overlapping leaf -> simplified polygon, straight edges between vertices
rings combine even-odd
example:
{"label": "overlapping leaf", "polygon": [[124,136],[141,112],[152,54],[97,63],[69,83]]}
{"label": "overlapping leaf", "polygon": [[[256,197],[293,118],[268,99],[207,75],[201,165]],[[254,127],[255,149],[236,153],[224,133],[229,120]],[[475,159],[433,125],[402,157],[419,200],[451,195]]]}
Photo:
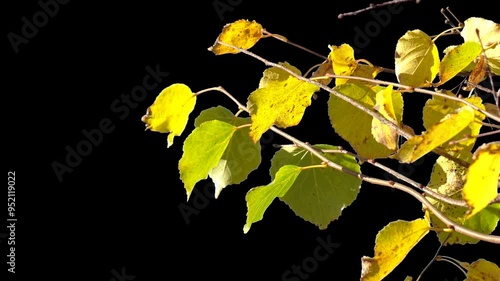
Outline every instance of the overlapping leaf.
{"label": "overlapping leaf", "polygon": [[195,106],[196,102],[196,97],[192,92],[190,88],[184,84],[176,83],[162,90],[153,103],[148,109],[146,114],[141,119],[146,125],[146,129],[157,132],[164,133],[169,133],[167,139],[169,148],[172,144],[175,136],[180,136],[186,127],[189,117]]}
{"label": "overlapping leaf", "polygon": [[[393,90],[392,85],[376,93],[376,102],[374,109],[387,119],[395,124],[399,127],[401,126],[403,107],[403,99],[401,93]],[[384,124],[377,118],[373,118],[371,130],[376,141],[384,145],[391,150],[397,150],[399,133],[393,128]]]}
{"label": "overlapping leaf", "polygon": [[374,251],[375,255],[373,258],[364,256],[362,259],[362,266],[361,281],[378,281],[382,280],[400,264],[411,250],[429,231],[430,226],[428,220],[424,219],[418,219],[411,221],[406,221],[400,220],[392,222],[387,225],[377,234],[376,238]]}
{"label": "overlapping leaf", "polygon": [[[426,198],[441,212],[454,222],[458,224],[481,233],[491,234],[496,227],[500,217],[500,204],[491,205],[481,211],[472,217],[467,218],[468,208],[454,205],[441,201],[430,196]],[[430,180],[427,186],[435,192],[450,198],[458,200],[463,200],[462,192],[467,173],[467,169],[453,161],[441,156],[437,160],[433,168]],[[437,232],[440,242],[445,245],[462,244],[470,243],[475,244],[478,240],[462,234],[455,232],[450,233],[446,232]],[[429,215],[433,227],[440,229],[444,229],[448,227],[439,219],[427,211],[427,215]],[[466,162],[470,162],[472,157],[471,152],[461,150],[460,155],[453,155]]]}
{"label": "overlapping leaf", "polygon": [[[390,149],[376,140],[372,133],[372,116],[347,102],[331,94],[328,103],[328,112],[331,123],[337,134],[338,134],[352,146],[356,153],[365,158],[373,159],[374,158],[384,158],[394,153],[395,149]],[[372,110],[376,104],[376,97],[377,93],[371,88],[365,85],[348,83],[336,86],[334,90],[356,101],[368,110]]]}
{"label": "overlapping leaf", "polygon": [[[342,210],[351,204],[356,198],[361,185],[361,179],[346,174],[328,167],[318,168],[304,169],[291,186],[286,194],[280,196],[280,200],[286,203],[294,212],[298,216],[309,222],[313,223],[321,229],[326,229],[330,222],[338,218],[341,214]],[[292,145],[283,146],[273,157],[270,172],[273,180],[282,166],[291,165],[302,167],[312,166],[321,164],[321,160],[304,149]],[[360,173],[360,168],[356,161],[352,156],[341,154],[335,154],[323,153],[323,155],[333,162],[356,172]],[[314,145],[313,147],[318,150],[334,150],[339,148],[328,145]]]}
{"label": "overlapping leaf", "polygon": [[467,278],[463,281],[500,281],[500,267],[494,263],[490,261],[483,259],[479,259],[471,264],[467,269]]}
{"label": "overlapping leaf", "polygon": [[[430,129],[435,124],[436,124],[447,115],[453,113],[454,111],[467,105],[463,103],[438,96],[433,96],[433,98],[428,100],[424,106],[423,111],[423,124],[426,129]],[[448,141],[442,144],[442,147],[448,150],[457,151],[464,149],[471,151],[477,139],[469,136],[476,136],[480,132],[485,115],[478,111],[474,111],[474,120],[468,124],[465,128],[458,132]],[[464,100],[484,110],[485,107],[482,103],[481,98],[473,96],[474,97],[466,98]],[[450,96],[454,96],[454,94],[450,92],[443,92]],[[450,144],[448,143],[451,141],[460,141]]]}
{"label": "overlapping leaf", "polygon": [[[215,185],[215,197],[217,199],[222,189],[229,185],[238,184],[246,180],[249,174],[257,168],[261,162],[260,143],[253,143],[249,136],[249,127],[242,127],[233,134],[217,166],[211,169],[208,175],[213,181]],[[232,125],[237,127],[251,124],[250,118],[235,117],[233,113],[222,106],[208,109],[201,112],[199,116],[195,119],[195,126],[198,127],[205,122],[213,120],[218,120]]]}
{"label": "overlapping leaf", "polygon": [[482,50],[481,45],[476,42],[465,42],[462,44],[448,49],[440,64],[439,71],[439,75],[440,81],[433,86],[438,86],[443,84],[454,77],[461,72],[477,58],[477,56],[481,54]]}
{"label": "overlapping leaf", "polygon": [[466,202],[471,207],[471,211],[468,217],[471,217],[475,215],[487,206],[498,194],[497,189],[499,181],[500,167],[500,142],[494,142],[481,145],[475,152],[473,156],[473,160],[467,172],[465,184],[463,190],[463,195]]}
{"label": "overlapping leaf", "polygon": [[228,54],[235,54],[241,52],[234,48],[218,43],[218,41],[237,47],[241,49],[248,49],[255,45],[263,36],[262,31],[263,29],[261,25],[255,21],[250,21],[241,19],[234,22],[225,25],[221,33],[218,37],[216,41],[213,46],[208,49],[217,55]]}
{"label": "overlapping leaf", "polygon": [[[371,64],[362,64],[357,61],[354,57],[354,49],[348,44],[343,44],[339,46],[333,45],[329,46],[330,50],[329,59],[331,60],[332,64],[333,71],[335,75],[349,76],[353,76],[373,79],[376,75],[381,72],[382,68],[375,66]],[[335,78],[335,84],[339,85],[347,83],[365,83],[358,80],[341,78]]]}
{"label": "overlapping leaf", "polygon": [[471,123],[474,119],[474,112],[470,107],[466,106],[458,109],[448,114],[438,122],[434,124],[423,133],[419,135],[410,138],[403,144],[398,152],[394,157],[396,159],[403,163],[412,163],[441,145],[448,141],[459,133]]}
{"label": "overlapping leaf", "polygon": [[415,87],[424,87],[432,85],[432,82],[439,71],[439,67],[440,63],[438,51],[436,46],[430,37],[421,30],[413,30],[405,33],[397,42],[395,56],[395,70],[398,81],[402,84]]}
{"label": "overlapping leaf", "polygon": [[262,220],[264,213],[275,198],[284,196],[296,180],[301,172],[301,168],[293,165],[287,165],[281,167],[270,184],[253,188],[246,194],[247,208],[247,219],[243,229],[245,234],[249,231],[252,224],[261,220]]}
{"label": "overlapping leaf", "polygon": [[[300,80],[284,70],[277,67],[272,67],[265,70],[258,89],[251,93],[248,99],[248,107],[250,112],[252,123],[250,130],[250,135],[253,141],[257,142],[260,138],[273,124],[283,128],[294,126],[300,123],[306,108],[311,104],[311,100],[314,93],[319,90],[318,86]],[[300,71],[296,68],[285,62],[279,64],[299,75]]]}

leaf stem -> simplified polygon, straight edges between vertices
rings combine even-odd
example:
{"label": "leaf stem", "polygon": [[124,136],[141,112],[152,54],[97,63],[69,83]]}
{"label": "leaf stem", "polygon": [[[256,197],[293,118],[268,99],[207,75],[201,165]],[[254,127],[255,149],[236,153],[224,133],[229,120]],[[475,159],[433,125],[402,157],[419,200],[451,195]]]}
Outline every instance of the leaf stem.
{"label": "leaf stem", "polygon": [[464,268],[460,265],[460,261],[457,260],[453,258],[446,256],[437,256],[435,260],[438,261],[445,261],[451,264],[452,264],[458,268],[466,277],[467,275],[467,273]]}
{"label": "leaf stem", "polygon": [[326,168],[328,167],[326,163],[322,164],[316,165],[305,166],[300,168],[302,170],[304,170],[316,168]]}
{"label": "leaf stem", "polygon": [[440,243],[440,245],[437,250],[433,258],[432,259],[426,266],[422,271],[416,280],[417,281],[419,281],[423,275],[428,269],[436,259],[438,256],[438,255],[444,244],[449,238],[451,234],[452,233],[448,234],[446,238],[443,242],[444,243]]}

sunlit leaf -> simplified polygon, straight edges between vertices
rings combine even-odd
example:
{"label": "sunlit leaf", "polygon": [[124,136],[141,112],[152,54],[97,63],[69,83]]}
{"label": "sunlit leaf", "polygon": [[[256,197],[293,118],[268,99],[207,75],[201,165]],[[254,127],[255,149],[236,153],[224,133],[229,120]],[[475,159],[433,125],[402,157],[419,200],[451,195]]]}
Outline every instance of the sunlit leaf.
{"label": "sunlit leaf", "polygon": [[[367,113],[360,110],[349,103],[331,94],[328,103],[328,112],[331,123],[337,134],[338,134],[352,146],[356,153],[365,158],[373,159],[374,158],[384,158],[395,152],[377,141],[372,134],[372,121],[373,117]],[[336,86],[334,90],[356,101],[368,110],[372,111],[376,103],[376,94],[371,87],[360,84],[353,84],[349,83]]]}
{"label": "sunlit leaf", "polygon": [[488,205],[498,194],[497,190],[500,171],[500,142],[495,142],[491,143],[486,143],[480,146],[475,152],[473,156],[473,160],[467,172],[466,181],[463,190],[463,195],[466,202],[471,207],[471,211],[468,217],[472,217]]}
{"label": "sunlit leaf", "polygon": [[396,268],[404,259],[411,250],[429,231],[430,225],[426,219],[418,219],[411,221],[406,221],[400,220],[392,222],[387,225],[377,234],[376,238],[374,251],[375,255],[373,258],[364,256],[362,259],[362,264],[361,281],[378,281],[382,280]]}
{"label": "sunlit leaf", "polygon": [[417,87],[423,87],[431,85],[439,70],[439,65],[440,63],[438,51],[436,46],[430,37],[421,30],[413,30],[408,32],[398,40],[396,47],[395,58],[395,71],[399,83],[410,86]]}
{"label": "sunlit leaf", "polygon": [[[469,208],[453,205],[436,199],[431,196],[427,196],[428,201],[447,217],[459,225],[463,226],[481,233],[487,234],[491,234],[496,227],[500,216],[500,204],[490,205],[471,218],[465,218]],[[458,200],[463,200],[462,192],[466,176],[467,169],[453,161],[441,156],[437,160],[433,167],[430,180],[427,186],[435,192],[450,198]],[[438,230],[437,234],[441,243],[445,245],[462,244],[474,244],[480,241],[457,232],[439,232]],[[434,228],[441,229],[449,228],[440,219],[426,211]],[[455,154],[453,155],[468,163],[471,161],[472,153],[467,151],[461,151],[459,155]]]}
{"label": "sunlit leaf", "polygon": [[[338,218],[341,214],[342,210],[350,205],[356,198],[362,182],[359,178],[354,177],[328,167],[320,168],[304,169],[297,178],[285,195],[279,198],[284,202],[293,210],[296,215],[317,226],[321,229],[326,229],[330,222]],[[320,165],[322,161],[309,152],[302,148],[291,145],[285,145],[273,156],[270,172],[272,180],[281,166],[292,165],[303,167],[316,165]],[[326,157],[333,162],[353,171],[359,173],[360,167],[354,158],[350,155],[326,153],[321,153]],[[338,149],[338,147],[327,145],[314,145],[313,148],[320,150],[333,150]]]}
{"label": "sunlit leaf", "polygon": [[301,172],[301,168],[293,165],[286,165],[281,167],[270,184],[253,188],[249,190],[246,196],[247,206],[247,219],[243,229],[245,234],[249,231],[252,224],[261,220],[262,220],[264,213],[275,198],[284,196],[296,180]]}
{"label": "sunlit leaf", "polygon": [[490,261],[483,259],[479,259],[473,263],[468,267],[467,278],[463,281],[500,281],[500,267],[494,263]]}
{"label": "sunlit leaf", "polygon": [[[393,90],[392,85],[376,93],[376,102],[374,109],[387,119],[400,126],[402,120],[403,106],[403,99],[401,93]],[[398,143],[398,133],[395,129],[384,124],[378,118],[373,118],[371,130],[376,141],[384,145],[391,150],[396,150]]]}
{"label": "sunlit leaf", "polygon": [[[249,127],[244,127],[237,130],[233,135],[225,151],[216,167],[212,168],[209,173],[209,177],[213,180],[215,187],[215,197],[217,199],[222,189],[229,185],[238,184],[246,180],[249,174],[257,168],[261,162],[261,148],[259,142],[253,143],[249,136]],[[202,123],[213,120],[217,120],[228,123],[236,127],[251,124],[250,118],[235,117],[233,113],[222,106],[208,109],[201,112],[199,116],[195,119],[195,126],[199,127]]]}
{"label": "sunlit leaf", "polygon": [[426,131],[419,135],[410,138],[403,144],[398,152],[394,157],[403,163],[412,163],[454,137],[471,123],[474,118],[474,112],[470,107],[466,106],[467,107],[462,107],[447,115],[438,122],[434,124]]}
{"label": "sunlit leaf", "polygon": [[483,44],[484,48],[486,48],[494,44],[500,43],[500,24],[494,22],[480,17],[472,17],[464,20],[464,26],[460,33],[463,38],[465,42],[471,41],[479,43],[479,39],[475,29],[477,29],[480,37]]}
{"label": "sunlit leaf", "polygon": [[447,52],[443,58],[440,64],[439,73],[440,81],[434,86],[438,86],[443,84],[454,77],[459,73],[465,69],[482,51],[481,44],[474,42],[467,42],[455,47]]}
{"label": "sunlit leaf", "polygon": [[[349,76],[353,73],[357,66],[357,63],[354,57],[354,50],[349,44],[343,44],[339,46],[334,45],[329,47],[331,51],[328,57],[331,59],[334,73],[336,75],[340,75]],[[337,78],[335,83],[338,85],[346,83],[347,79]]]}
{"label": "sunlit leaf", "polygon": [[[442,97],[438,96],[433,96],[433,98],[428,100],[425,104],[423,110],[423,121],[425,129],[430,129],[433,125],[437,123],[447,115],[453,113],[454,111],[467,105],[463,103]],[[471,151],[477,139],[469,136],[477,136],[480,132],[485,115],[478,111],[474,111],[474,121],[469,124],[448,141],[441,145],[442,147],[448,150],[457,151],[465,149]],[[474,96],[469,98],[465,98],[464,100],[484,110],[485,109],[481,98]],[[454,96],[454,94],[450,92],[442,92],[450,96]],[[450,141],[457,141],[461,140],[460,142],[449,144]]]}
{"label": "sunlit leaf", "polygon": [[217,39],[213,46],[208,49],[217,55],[228,54],[235,54],[240,52],[234,48],[220,44],[216,41],[220,41],[225,43],[245,50],[250,48],[256,44],[263,36],[262,31],[263,29],[261,25],[255,21],[250,21],[241,19],[236,21],[232,23],[226,24]]}
{"label": "sunlit leaf", "polygon": [[167,147],[172,145],[175,136],[180,136],[186,127],[189,117],[195,106],[196,102],[196,97],[192,92],[189,87],[183,84],[177,83],[178,84],[173,84],[161,91],[153,103],[148,109],[146,114],[140,119],[146,124],[146,128],[152,131],[163,133],[169,133],[167,138],[168,142]]}
{"label": "sunlit leaf", "polygon": [[234,126],[228,123],[216,120],[203,122],[200,126],[194,129],[186,139],[183,146],[183,154],[179,162],[180,177],[184,184],[188,200],[196,182],[207,178],[209,173],[218,165],[232,137],[236,130]]}
{"label": "sunlit leaf", "polygon": [[[257,142],[260,138],[273,124],[283,128],[294,126],[300,123],[306,108],[311,104],[311,100],[314,93],[319,90],[318,86],[300,80],[290,74],[284,70],[277,67],[272,67],[265,70],[258,89],[251,93],[248,99],[248,106],[252,121],[252,125],[250,129],[250,135],[253,141]],[[287,63],[281,63],[282,66],[291,70],[300,76],[300,71],[296,68]]]}

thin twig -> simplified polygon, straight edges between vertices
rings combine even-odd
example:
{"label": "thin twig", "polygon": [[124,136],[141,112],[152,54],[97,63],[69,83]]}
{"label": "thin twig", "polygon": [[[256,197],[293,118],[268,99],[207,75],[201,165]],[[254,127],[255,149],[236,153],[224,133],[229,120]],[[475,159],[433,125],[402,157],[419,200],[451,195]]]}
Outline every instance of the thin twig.
{"label": "thin twig", "polygon": [[448,240],[451,235],[451,233],[449,233],[445,240],[441,243],[436,252],[433,258],[432,259],[426,266],[422,271],[416,280],[417,281],[419,281],[423,275],[428,269],[436,259],[445,242]]}
{"label": "thin twig", "polygon": [[319,57],[325,60],[329,59],[325,56],[309,49],[296,43],[292,42],[285,37],[278,34],[275,34],[271,33],[264,29],[262,32],[263,34],[271,37],[286,43],[290,45],[305,51],[309,53]]}
{"label": "thin twig", "polygon": [[338,15],[338,19],[341,19],[347,16],[354,16],[364,12],[368,11],[385,6],[395,4],[406,2],[416,2],[416,4],[419,4],[421,0],[391,0],[393,1],[388,1],[383,3],[375,4],[371,3],[368,7],[351,12],[342,13]]}

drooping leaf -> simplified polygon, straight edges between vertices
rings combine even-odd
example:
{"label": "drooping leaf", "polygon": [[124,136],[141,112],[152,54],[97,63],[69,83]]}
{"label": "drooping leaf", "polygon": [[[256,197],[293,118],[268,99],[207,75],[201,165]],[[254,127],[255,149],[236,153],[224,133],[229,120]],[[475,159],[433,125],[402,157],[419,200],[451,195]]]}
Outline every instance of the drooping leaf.
{"label": "drooping leaf", "polygon": [[438,51],[436,46],[430,37],[421,30],[414,30],[406,32],[397,42],[395,56],[395,71],[399,83],[410,86],[417,87],[426,87],[431,85],[439,70],[439,65],[440,63]]}
{"label": "drooping leaf", "polygon": [[478,59],[476,60],[477,62],[470,73],[468,79],[469,84],[464,87],[463,86],[464,91],[471,91],[476,87],[473,85],[477,85],[481,82],[485,80],[488,75],[487,72],[487,64],[484,55],[480,55]]}
{"label": "drooping leaf", "polygon": [[481,41],[483,43],[484,49],[492,45],[500,43],[500,24],[494,22],[480,17],[472,17],[464,20],[464,26],[460,33],[464,40],[466,42],[470,41],[479,43],[480,41],[476,32],[476,28],[478,30]]}
{"label": "drooping leaf", "polygon": [[141,119],[146,125],[146,129],[157,132],[164,133],[169,133],[167,138],[168,142],[167,147],[170,147],[173,143],[174,136],[180,136],[184,130],[187,124],[189,118],[189,114],[193,111],[196,103],[196,97],[192,92],[190,88],[184,84],[176,83],[162,90],[153,103],[148,109],[146,114]]}
{"label": "drooping leaf", "polygon": [[464,188],[463,189],[463,195],[464,199],[471,208],[471,213],[467,216],[470,218],[486,207],[498,194],[497,189],[499,181],[500,167],[500,142],[494,142],[492,143],[486,143],[480,146],[475,152],[473,156],[473,160],[468,169]]}
{"label": "drooping leaf", "polygon": [[[244,127],[237,130],[233,135],[225,151],[216,167],[212,168],[208,175],[213,180],[215,187],[215,197],[217,199],[222,189],[229,185],[238,184],[246,180],[249,174],[256,169],[257,169],[261,162],[261,148],[260,143],[253,143],[249,136],[249,127]],[[199,127],[202,123],[213,120],[218,120],[232,125],[236,127],[251,124],[250,118],[245,118],[237,117],[229,110],[221,106],[216,107],[207,109],[201,112],[199,116],[195,119],[195,126]]]}
{"label": "drooping leaf", "polygon": [[[428,201],[447,217],[456,223],[460,225],[484,234],[491,234],[496,227],[500,217],[500,204],[490,205],[471,218],[466,218],[468,208],[454,205],[436,199],[431,196],[427,196]],[[441,156],[439,156],[433,168],[430,180],[427,186],[436,193],[443,195],[452,199],[463,200],[462,192],[466,176],[467,169],[453,161]],[[462,244],[474,244],[480,241],[456,232],[437,232],[437,233],[440,242],[445,245]],[[426,211],[434,228],[443,229],[449,227],[434,215]],[[467,151],[460,151],[461,155],[453,155],[469,163],[472,157],[472,153]]]}
{"label": "drooping leaf", "polygon": [[[341,214],[342,210],[350,205],[356,198],[362,182],[359,178],[354,177],[330,168],[326,167],[322,168],[304,169],[297,178],[290,188],[287,193],[280,197],[294,212],[298,216],[309,222],[313,223],[321,229],[326,229],[330,222],[338,218]],[[321,161],[309,152],[302,148],[291,145],[285,145],[273,156],[270,172],[272,180],[281,167],[288,165],[293,165],[301,167],[320,165]],[[331,161],[358,173],[360,172],[360,167],[356,161],[352,156],[341,154],[321,153]],[[327,145],[314,145],[313,148],[320,150],[333,150],[338,149],[338,147]]]}
{"label": "drooping leaf", "polygon": [[[351,145],[358,155],[369,159],[380,158],[384,158],[395,152],[377,141],[372,134],[372,121],[373,117],[367,113],[360,110],[349,103],[331,94],[328,103],[328,112],[331,123],[337,134],[338,134]],[[358,102],[368,110],[372,111],[376,103],[376,92],[371,88],[365,85],[348,83],[337,86],[332,89]]]}
{"label": "drooping leaf", "polygon": [[406,221],[400,220],[392,222],[387,225],[377,234],[376,238],[374,251],[375,255],[373,258],[364,256],[362,259],[362,266],[361,281],[378,281],[382,280],[396,268],[404,259],[411,250],[429,231],[430,225],[426,219],[418,219],[411,221]]}
{"label": "drooping leaf", "polygon": [[467,274],[467,278],[463,281],[500,281],[500,267],[494,263],[490,261],[483,259],[479,259],[469,265],[468,269]]}
{"label": "drooping leaf", "polygon": [[474,112],[470,107],[466,106],[460,108],[453,112],[448,114],[421,134],[410,138],[402,145],[400,149],[394,157],[402,163],[412,163],[441,145],[448,141],[455,136],[470,124],[474,119]]}
{"label": "drooping leaf", "polygon": [[[433,98],[428,100],[425,104],[423,110],[423,121],[425,129],[430,129],[433,125],[437,123],[447,115],[460,108],[466,106],[465,104],[460,102],[451,100],[440,96],[433,96]],[[476,142],[476,138],[467,136],[475,136],[479,134],[485,115],[477,111],[474,111],[474,121],[469,124],[448,141],[442,144],[442,147],[447,150],[458,151],[465,149],[470,151]],[[474,97],[466,98],[464,100],[484,110],[485,108],[482,102],[481,98],[473,96]],[[462,141],[449,145],[449,141],[457,141],[460,140]],[[443,92],[450,96],[454,96],[454,94],[450,92]]]}
{"label": "drooping leaf", "polygon": [[280,168],[275,177],[270,184],[253,188],[249,190],[246,196],[247,206],[247,219],[243,229],[245,234],[249,231],[252,224],[261,220],[262,220],[265,211],[276,197],[284,196],[296,180],[301,172],[301,168],[293,165],[285,165]]}
{"label": "drooping leaf", "polygon": [[476,42],[465,42],[460,45],[453,48],[447,52],[443,58],[440,64],[439,71],[439,75],[440,81],[433,86],[438,86],[443,84],[454,77],[459,73],[465,69],[477,56],[481,54],[482,50],[481,45]]}
{"label": "drooping leaf", "polygon": [[[248,107],[250,111],[252,122],[250,129],[250,135],[253,141],[257,142],[260,138],[273,124],[279,127],[286,128],[299,124],[304,114],[306,108],[311,104],[311,100],[314,93],[319,90],[318,86],[300,80],[290,74],[284,70],[277,67],[271,67],[264,71],[263,77],[260,81],[259,88],[251,93],[248,99]],[[299,75],[300,71],[296,68],[285,62],[279,64]]]}
{"label": "drooping leaf", "polygon": [[179,162],[180,177],[184,184],[186,191],[188,201],[195,184],[199,181],[207,178],[209,173],[218,165],[232,137],[236,130],[235,126],[228,123],[216,120],[203,122],[200,126],[194,129],[186,139],[183,146],[183,154]]}
{"label": "drooping leaf", "polygon": [[263,35],[262,31],[263,29],[261,25],[255,21],[250,21],[241,19],[236,21],[232,23],[226,24],[217,39],[213,46],[207,49],[217,55],[228,54],[235,54],[240,52],[234,48],[220,44],[216,41],[220,41],[233,46],[243,49],[248,49],[252,47],[261,39]]}
{"label": "drooping leaf", "polygon": [[[393,90],[392,84],[376,94],[376,102],[374,109],[387,119],[399,126],[401,125],[403,109],[403,99],[401,93]],[[393,150],[397,149],[399,135],[397,131],[391,127],[382,123],[379,119],[373,117],[371,130],[372,134],[377,142],[385,145],[388,149]]]}

